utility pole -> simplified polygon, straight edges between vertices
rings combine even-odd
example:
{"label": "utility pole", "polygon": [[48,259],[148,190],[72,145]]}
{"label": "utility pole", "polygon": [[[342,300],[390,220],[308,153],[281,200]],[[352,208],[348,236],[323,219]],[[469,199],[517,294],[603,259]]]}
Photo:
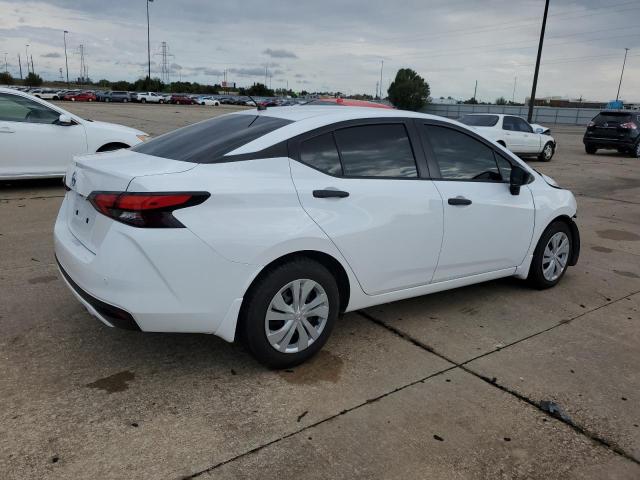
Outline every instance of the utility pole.
{"label": "utility pole", "polygon": [[541,57],[545,32],[548,12],[549,4],[549,0],[545,0],[545,6],[540,36],[535,69],[532,88],[529,104],[528,114],[527,119],[530,124],[532,121],[536,93]]}
{"label": "utility pole", "polygon": [[149,3],[154,1],[152,0],[146,0],[147,18],[147,23],[148,55],[148,77],[146,77],[150,80],[151,79],[150,72],[150,32],[149,11]]}
{"label": "utility pole", "polygon": [[382,82],[383,72],[384,60],[381,60],[380,80],[379,85],[379,89],[380,93],[379,95],[379,99],[382,100],[382,88],[383,83]]}
{"label": "utility pole", "polygon": [[475,84],[473,99],[477,101],[476,99],[477,91],[478,82],[476,79]]}
{"label": "utility pole", "polygon": [[27,70],[27,77],[30,72],[29,71],[29,59],[28,48],[30,45],[31,44],[26,44],[25,46],[25,50],[26,54],[25,55]]}
{"label": "utility pole", "polygon": [[31,69],[32,73],[36,74],[35,73],[35,70],[33,61],[33,57],[31,54]]}
{"label": "utility pole", "polygon": [[21,58],[19,53],[18,56],[18,61],[19,65],[20,79],[22,80],[23,78],[21,62]]}
{"label": "utility pole", "polygon": [[617,93],[616,98],[616,102],[618,101],[623,77],[626,60],[629,49],[630,48],[625,48],[625,53],[622,68],[619,84]]}
{"label": "utility pole", "polygon": [[517,82],[517,76],[515,76],[514,79],[514,84],[512,96],[512,103],[515,103],[515,94]]}
{"label": "utility pole", "polygon": [[65,29],[63,34],[64,40],[65,59],[66,71],[66,75],[67,87],[69,87],[69,77],[68,62],[67,51],[66,36],[69,32]]}
{"label": "utility pole", "polygon": [[79,47],[80,55],[80,85],[84,84],[85,67],[84,52],[84,45],[80,43]]}
{"label": "utility pole", "polygon": [[5,64],[5,72],[8,73],[8,65],[7,58],[8,52],[4,52]]}

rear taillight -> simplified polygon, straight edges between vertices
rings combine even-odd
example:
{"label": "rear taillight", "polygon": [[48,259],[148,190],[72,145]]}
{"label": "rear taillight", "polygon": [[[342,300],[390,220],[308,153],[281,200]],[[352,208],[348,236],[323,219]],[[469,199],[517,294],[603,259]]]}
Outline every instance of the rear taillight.
{"label": "rear taillight", "polygon": [[629,122],[621,124],[620,123],[620,128],[624,129],[628,129],[635,130],[639,127],[633,122]]}
{"label": "rear taillight", "polygon": [[105,192],[92,192],[88,199],[99,212],[115,220],[135,227],[146,228],[184,228],[183,224],[173,216],[172,212],[178,209],[197,205],[202,203],[211,195],[206,192],[175,192],[153,193]]}

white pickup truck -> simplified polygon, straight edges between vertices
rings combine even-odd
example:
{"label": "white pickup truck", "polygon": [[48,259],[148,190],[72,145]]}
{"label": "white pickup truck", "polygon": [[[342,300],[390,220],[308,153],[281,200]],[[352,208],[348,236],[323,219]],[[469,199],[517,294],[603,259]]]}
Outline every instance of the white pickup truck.
{"label": "white pickup truck", "polygon": [[487,138],[500,144],[519,156],[535,156],[541,161],[551,161],[556,149],[556,143],[553,137],[549,135],[550,130],[538,125],[534,127],[522,118],[512,115],[488,114],[466,114],[458,120],[462,123],[471,127]]}
{"label": "white pickup truck", "polygon": [[165,103],[165,97],[161,94],[153,92],[138,92],[135,97],[135,101],[142,103],[161,103],[159,104]]}

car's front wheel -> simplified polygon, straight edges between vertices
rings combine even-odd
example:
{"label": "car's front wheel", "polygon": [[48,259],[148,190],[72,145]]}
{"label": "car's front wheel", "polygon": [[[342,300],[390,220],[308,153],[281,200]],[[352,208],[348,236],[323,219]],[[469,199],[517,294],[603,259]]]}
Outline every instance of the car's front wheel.
{"label": "car's front wheel", "polygon": [[539,155],[538,160],[547,162],[551,160],[554,154],[554,147],[552,143],[553,142],[548,142],[544,147],[543,149]]}
{"label": "car's front wheel", "polygon": [[556,221],[549,225],[542,235],[535,249],[527,281],[533,286],[540,289],[549,288],[555,286],[566,272],[572,253],[572,235],[570,230],[566,223],[561,221]]}
{"label": "car's front wheel", "polygon": [[245,298],[240,321],[240,331],[244,341],[255,358],[262,363],[272,368],[288,368],[299,364],[310,358],[320,350],[328,338],[338,315],[339,305],[339,292],[335,278],[321,263],[308,259],[298,259],[283,264],[269,271],[260,278]]}
{"label": "car's front wheel", "polygon": [[597,152],[597,148],[593,146],[589,145],[585,145],[585,150],[587,154],[594,154]]}
{"label": "car's front wheel", "polygon": [[631,156],[635,158],[640,158],[640,141],[638,141],[638,142],[631,150]]}

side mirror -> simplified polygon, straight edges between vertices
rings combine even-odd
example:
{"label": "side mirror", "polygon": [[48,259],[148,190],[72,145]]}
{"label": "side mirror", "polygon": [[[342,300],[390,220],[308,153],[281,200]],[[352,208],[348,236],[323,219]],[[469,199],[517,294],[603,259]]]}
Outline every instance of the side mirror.
{"label": "side mirror", "polygon": [[58,119],[57,123],[60,125],[65,126],[70,126],[74,124],[73,120],[70,116],[65,114],[61,114]]}
{"label": "side mirror", "polygon": [[512,195],[519,195],[521,186],[526,184],[529,180],[529,174],[526,170],[521,167],[517,165],[513,165],[511,170],[510,179],[510,191]]}

